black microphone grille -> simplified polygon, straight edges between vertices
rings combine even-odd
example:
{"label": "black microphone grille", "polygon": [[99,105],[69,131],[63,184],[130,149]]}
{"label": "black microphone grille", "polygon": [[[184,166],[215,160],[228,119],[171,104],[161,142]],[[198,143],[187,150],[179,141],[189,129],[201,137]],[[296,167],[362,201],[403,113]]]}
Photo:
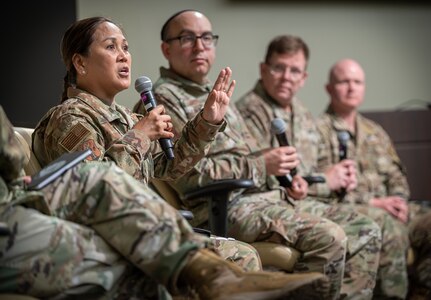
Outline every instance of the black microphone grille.
{"label": "black microphone grille", "polygon": [[338,131],[337,134],[338,139],[342,144],[346,144],[349,139],[350,139],[350,135],[348,131],[344,130],[340,131]]}
{"label": "black microphone grille", "polygon": [[280,118],[276,118],[272,120],[271,125],[271,133],[276,135],[284,133],[286,130],[286,123]]}
{"label": "black microphone grille", "polygon": [[141,94],[144,92],[146,92],[151,91],[152,87],[152,84],[151,79],[145,76],[140,76],[142,77],[137,78],[135,82],[135,88],[138,93]]}

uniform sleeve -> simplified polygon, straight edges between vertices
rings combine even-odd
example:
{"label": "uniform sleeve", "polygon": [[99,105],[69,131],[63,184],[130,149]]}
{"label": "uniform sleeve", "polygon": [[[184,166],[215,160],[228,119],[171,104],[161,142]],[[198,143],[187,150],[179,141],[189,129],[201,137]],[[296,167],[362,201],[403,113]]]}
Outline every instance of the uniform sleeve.
{"label": "uniform sleeve", "polygon": [[[226,118],[229,125],[224,128],[223,132],[216,135],[214,140],[210,146],[209,154],[201,159],[186,177],[182,178],[183,184],[179,183],[175,185],[184,192],[191,188],[201,186],[218,179],[247,178],[253,180],[257,186],[263,186],[266,182],[266,174],[265,165],[263,159],[260,155],[250,154],[250,151],[245,144],[252,136],[241,136],[237,130],[233,131],[231,126],[234,121],[238,119],[238,115],[233,114],[230,106]],[[160,89],[155,92],[159,104],[164,104],[167,113],[171,116],[175,131],[176,139],[180,136],[179,131],[186,126],[189,118],[193,118],[196,113],[189,113],[181,105],[176,96],[167,91]],[[237,121],[235,125],[240,126]]]}
{"label": "uniform sleeve", "polygon": [[150,150],[151,143],[148,137],[144,134],[134,129],[128,130],[123,134],[113,126],[106,122],[101,122],[97,117],[78,110],[70,111],[66,111],[59,109],[52,113],[43,131],[36,129],[35,142],[34,141],[35,153],[40,162],[44,165],[64,154],[64,153],[87,149],[91,149],[93,153],[87,160],[113,161],[121,168],[136,178],[141,179],[148,176],[146,168],[143,168],[143,163]]}
{"label": "uniform sleeve", "polygon": [[332,150],[332,135],[331,124],[329,119],[325,117],[320,117],[316,122],[316,129],[318,133],[318,137],[319,141],[317,145],[318,149],[316,173],[312,175],[319,175],[325,177],[325,183],[320,183],[310,187],[310,194],[320,197],[334,197],[334,192],[330,190],[324,172],[331,166],[336,163],[333,159]]}
{"label": "uniform sleeve", "polygon": [[22,172],[24,158],[24,154],[21,150],[15,136],[13,127],[6,115],[2,107],[0,105],[0,167],[1,177],[7,182],[8,182],[19,177],[21,170]]}
{"label": "uniform sleeve", "polygon": [[261,100],[257,100],[247,95],[247,96],[237,101],[235,104],[238,111],[242,116],[247,127],[250,132],[259,143],[259,148],[264,149],[268,148],[272,148],[272,144],[273,136],[270,132],[271,132],[270,125],[273,117],[271,111],[263,104]]}
{"label": "uniform sleeve", "polygon": [[201,113],[198,113],[195,118],[185,124],[184,128],[180,133],[180,137],[174,144],[174,160],[168,160],[159,146],[153,150],[154,156],[154,177],[164,180],[174,180],[181,177],[192,169],[208,152],[210,145],[218,131],[225,125],[225,122],[219,125],[214,125],[207,122],[203,119]]}
{"label": "uniform sleeve", "polygon": [[322,117],[317,120],[317,129],[319,133],[318,157],[317,168],[318,171],[323,172],[332,165],[337,162],[333,160],[332,149],[332,145],[331,143],[333,131],[332,133],[331,123],[329,119],[325,117]]}
{"label": "uniform sleeve", "polygon": [[401,161],[396,151],[392,141],[386,132],[379,125],[377,129],[379,139],[377,139],[381,141],[381,147],[379,147],[379,156],[377,160],[378,168],[380,174],[383,178],[383,183],[385,184],[387,193],[388,196],[397,195],[407,200],[409,199],[410,195],[409,184],[408,186],[406,170]]}

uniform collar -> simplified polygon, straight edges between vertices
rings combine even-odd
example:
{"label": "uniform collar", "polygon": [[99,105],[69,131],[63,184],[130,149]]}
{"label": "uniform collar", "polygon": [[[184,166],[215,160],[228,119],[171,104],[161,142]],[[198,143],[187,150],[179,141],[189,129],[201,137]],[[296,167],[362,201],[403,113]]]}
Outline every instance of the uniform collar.
{"label": "uniform collar", "polygon": [[96,111],[106,119],[110,122],[119,118],[121,118],[120,114],[124,116],[124,110],[121,106],[117,105],[115,101],[110,105],[111,106],[107,105],[101,100],[97,97],[83,90],[77,88],[69,87],[67,93],[68,98],[73,98],[78,99],[82,102],[89,106]]}
{"label": "uniform collar", "polygon": [[164,67],[160,67],[160,73],[161,77],[170,82],[178,86],[188,92],[192,94],[193,94],[197,92],[203,93],[207,93],[211,92],[212,88],[212,84],[208,81],[204,84],[199,84],[189,80],[172,71],[171,69],[168,69]]}

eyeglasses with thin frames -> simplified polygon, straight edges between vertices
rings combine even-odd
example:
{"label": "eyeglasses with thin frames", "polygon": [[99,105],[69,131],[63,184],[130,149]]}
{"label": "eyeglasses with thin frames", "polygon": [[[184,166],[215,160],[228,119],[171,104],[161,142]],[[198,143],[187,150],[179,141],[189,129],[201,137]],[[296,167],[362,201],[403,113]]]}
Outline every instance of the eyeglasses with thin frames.
{"label": "eyeglasses with thin frames", "polygon": [[300,80],[302,77],[304,73],[305,72],[296,67],[290,67],[280,64],[273,65],[266,63],[269,68],[270,73],[275,76],[280,77],[282,76],[288,71],[290,75],[291,80],[296,81]]}
{"label": "eyeglasses with thin frames", "polygon": [[178,40],[182,48],[190,48],[194,46],[195,46],[197,39],[201,39],[202,44],[206,48],[211,48],[216,46],[219,36],[213,34],[209,32],[208,32],[198,36],[191,34],[182,35],[164,40],[168,43],[171,42],[175,40]]}

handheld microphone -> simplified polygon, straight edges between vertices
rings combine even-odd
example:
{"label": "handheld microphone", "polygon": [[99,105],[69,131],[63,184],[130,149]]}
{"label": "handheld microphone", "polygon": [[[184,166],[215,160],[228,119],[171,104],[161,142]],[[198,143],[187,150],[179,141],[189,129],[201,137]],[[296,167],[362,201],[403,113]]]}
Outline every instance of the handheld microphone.
{"label": "handheld microphone", "polygon": [[341,131],[337,132],[337,136],[339,143],[339,161],[341,161],[345,159],[347,159],[347,144],[350,138],[350,135],[348,131],[342,130],[344,131]]}
{"label": "handheld microphone", "polygon": [[[337,132],[337,136],[339,143],[339,161],[341,161],[345,159],[347,159],[347,152],[348,146],[347,144],[350,138],[350,135],[348,131],[344,130]],[[340,200],[341,199],[343,199],[345,197],[346,193],[346,189],[344,188],[342,188],[339,193]]]}
{"label": "handheld microphone", "polygon": [[[157,106],[156,102],[152,92],[152,83],[149,78],[145,76],[140,76],[142,77],[137,78],[135,82],[135,87],[136,91],[140,94],[142,101],[147,112],[149,112]],[[173,145],[171,139],[167,138],[160,138],[159,141],[161,147],[164,152],[167,159],[171,160],[174,158]]]}
{"label": "handheld microphone", "polygon": [[[289,145],[286,133],[286,125],[284,121],[280,118],[275,118],[271,123],[271,133],[275,135],[277,139],[280,146],[289,146]],[[285,187],[289,187],[288,188],[292,186],[293,176],[297,175],[297,171],[295,167],[289,173],[283,176],[276,176],[281,186]]]}

